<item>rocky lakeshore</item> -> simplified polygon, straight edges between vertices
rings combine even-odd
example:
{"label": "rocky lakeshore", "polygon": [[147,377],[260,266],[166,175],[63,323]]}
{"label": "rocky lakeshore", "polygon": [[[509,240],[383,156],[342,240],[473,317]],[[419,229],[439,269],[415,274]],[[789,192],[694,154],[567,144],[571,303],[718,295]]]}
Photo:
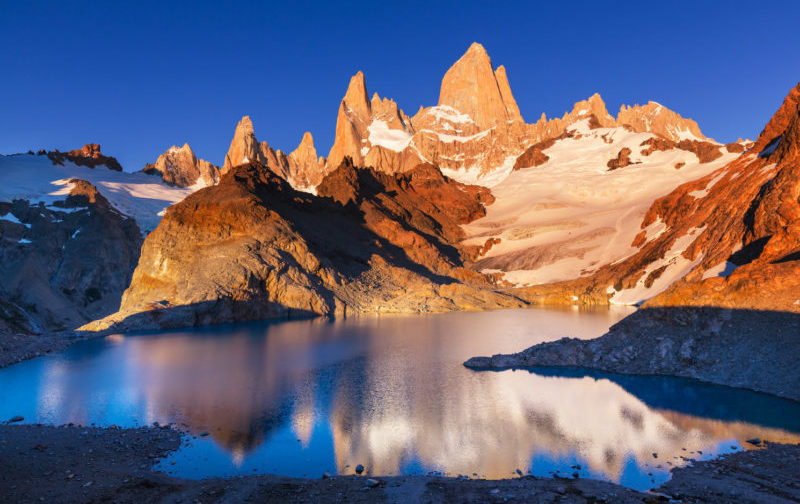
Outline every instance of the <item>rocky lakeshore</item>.
{"label": "rocky lakeshore", "polygon": [[608,333],[598,339],[586,340],[570,338],[539,344],[515,354],[499,354],[488,357],[474,357],[463,363],[466,367],[478,370],[495,370],[544,366],[574,367],[626,374],[680,376],[722,385],[749,389],[800,401],[800,371],[796,365],[796,358],[800,353],[800,315],[795,313],[698,307],[658,307],[641,309],[611,327]]}
{"label": "rocky lakeshore", "polygon": [[14,333],[2,335],[0,339],[0,368],[8,366],[25,360],[30,359],[49,353],[63,350],[73,343],[81,340],[85,338],[73,333],[67,335],[51,334],[20,334]]}
{"label": "rocky lakeshore", "polygon": [[256,475],[240,478],[189,480],[171,477],[153,470],[153,463],[181,446],[181,433],[167,427],[138,428],[132,429],[7,424],[0,426],[0,459],[4,463],[0,476],[0,493],[7,502],[202,502],[490,502],[634,503],[653,502],[797,502],[800,498],[800,445],[768,445],[766,449],[738,452],[716,460],[697,462],[690,466],[673,470],[671,480],[650,492],[637,492],[609,482],[586,479],[522,477],[502,480],[488,480],[426,476],[375,477],[351,475],[305,479],[266,475]]}

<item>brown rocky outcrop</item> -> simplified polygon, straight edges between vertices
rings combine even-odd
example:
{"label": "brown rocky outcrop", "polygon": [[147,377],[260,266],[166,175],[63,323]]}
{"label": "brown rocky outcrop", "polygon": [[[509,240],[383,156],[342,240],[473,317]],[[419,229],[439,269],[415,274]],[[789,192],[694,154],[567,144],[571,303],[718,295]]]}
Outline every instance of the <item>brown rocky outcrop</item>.
{"label": "brown rocky outcrop", "polygon": [[513,167],[513,170],[519,170],[521,169],[539,166],[545,163],[549,160],[549,156],[545,155],[541,146],[544,142],[541,142],[527,149],[517,158]]}
{"label": "brown rocky outcrop", "polygon": [[12,203],[0,202],[0,298],[4,298],[0,311],[10,313],[16,327],[26,326],[39,332],[71,330],[89,321],[110,314],[118,308],[122,293],[127,286],[139,255],[142,239],[135,221],[122,215],[88,182],[72,178],[67,198],[47,206],[16,200]]}
{"label": "brown rocky outcrop", "polygon": [[630,148],[624,147],[619,152],[616,158],[609,160],[607,164],[609,171],[625,167],[633,163],[630,158],[632,152]]}
{"label": "brown rocky outcrop", "polygon": [[213,185],[219,181],[219,168],[207,161],[197,158],[189,145],[185,143],[182,147],[173,146],[158,157],[155,163],[147,164],[142,171],[149,174],[157,174],[168,184],[181,187],[191,187],[199,182],[204,186]]}
{"label": "brown rocky outcrop", "polygon": [[122,171],[122,167],[114,157],[102,155],[100,144],[85,144],[82,148],[62,153],[57,150],[47,152],[47,155],[54,164],[62,164],[66,160],[80,166],[85,166],[92,168],[103,165],[112,170],[118,171]]}
{"label": "brown rocky outcrop", "polygon": [[319,197],[293,190],[283,179],[258,162],[232,168],[216,186],[199,190],[169,209],[156,230],[148,235],[143,246],[141,259],[117,314],[85,327],[91,329],[206,324],[228,321],[304,315],[341,315],[360,312],[439,311],[525,305],[517,298],[496,290],[489,278],[463,267],[474,251],[456,246],[463,235],[459,225],[484,214],[483,205],[492,199],[485,188],[465,186],[448,179],[432,166],[422,166],[398,176],[355,167],[348,159],[318,185]]}
{"label": "brown rocky outcrop", "polygon": [[[674,149],[679,149],[694,153],[698,158],[700,163],[707,163],[720,158],[723,154],[719,145],[710,142],[694,140],[682,140],[677,142],[661,137],[653,137],[642,142],[640,146],[647,147],[641,151],[641,154],[647,156],[656,151],[666,151]],[[730,152],[737,152],[736,150],[726,149]],[[744,152],[743,149],[738,152]]]}
{"label": "brown rocky outcrop", "polygon": [[572,132],[565,132],[556,137],[549,138],[528,147],[516,160],[512,170],[517,170],[532,167],[539,166],[547,162],[550,158],[543,151],[553,146],[559,140],[572,137]]}
{"label": "brown rocky outcrop", "polygon": [[738,142],[733,142],[725,144],[725,148],[728,152],[735,153],[740,153],[744,152],[745,148],[745,145],[740,141]]}

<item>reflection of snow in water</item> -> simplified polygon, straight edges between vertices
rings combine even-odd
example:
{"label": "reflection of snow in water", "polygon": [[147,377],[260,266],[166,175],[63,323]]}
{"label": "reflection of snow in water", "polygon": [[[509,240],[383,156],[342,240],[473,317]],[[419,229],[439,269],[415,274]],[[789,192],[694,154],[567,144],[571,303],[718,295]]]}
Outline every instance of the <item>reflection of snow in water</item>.
{"label": "reflection of snow in water", "polygon": [[509,477],[516,469],[529,470],[532,454],[539,453],[556,460],[578,456],[593,474],[615,481],[619,480],[626,465],[632,458],[638,466],[654,466],[667,460],[676,466],[684,465],[692,452],[717,452],[719,441],[755,437],[800,441],[800,436],[737,422],[715,422],[651,408],[616,384],[606,379],[545,377],[522,371],[507,371],[499,373],[481,373],[448,383],[447,392],[431,401],[421,379],[406,374],[399,387],[395,382],[387,386],[388,377],[371,372],[368,396],[376,401],[359,410],[347,407],[347,400],[338,401],[333,417],[338,467],[363,462],[377,474],[395,474],[401,471],[410,451],[426,465],[452,475],[477,473],[488,478]]}
{"label": "reflection of snow in water", "polygon": [[471,355],[519,350],[537,342],[567,336],[596,337],[627,312],[560,310],[515,310],[430,316],[364,318],[332,323],[321,320],[231,326],[151,336],[117,336],[76,346],[65,353],[0,370],[0,418],[21,414],[31,421],[130,425],[136,423],[176,423],[195,435],[207,430],[211,436],[190,440],[161,467],[180,476],[197,477],[265,472],[317,476],[325,471],[351,473],[355,464],[364,464],[372,475],[438,471],[453,475],[477,473],[489,478],[508,477],[517,469],[543,474],[578,463],[584,468],[580,475],[601,477],[644,488],[650,487],[647,471],[664,480],[670,467],[687,463],[680,457],[708,456],[751,437],[800,443],[800,436],[750,423],[704,418],[650,406],[618,384],[607,379],[543,376],[520,371],[474,373],[460,364]]}

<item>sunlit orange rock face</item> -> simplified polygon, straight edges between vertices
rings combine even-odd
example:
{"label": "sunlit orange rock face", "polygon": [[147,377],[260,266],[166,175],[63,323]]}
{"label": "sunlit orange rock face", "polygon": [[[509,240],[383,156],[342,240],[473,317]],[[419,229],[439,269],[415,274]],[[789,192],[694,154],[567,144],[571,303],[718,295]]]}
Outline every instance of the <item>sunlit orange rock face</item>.
{"label": "sunlit orange rock face", "polygon": [[250,163],[230,169],[217,185],[199,190],[169,209],[156,230],[147,236],[140,261],[117,315],[91,326],[95,328],[110,326],[143,311],[146,318],[134,318],[133,326],[205,324],[223,321],[304,315],[339,315],[355,312],[439,311],[522,306],[523,301],[495,289],[491,279],[465,267],[477,248],[459,248],[458,241],[464,236],[459,225],[484,214],[483,205],[492,200],[487,188],[465,186],[443,176],[437,168],[423,165],[403,174],[391,175],[355,167],[348,158],[316,188],[320,197],[297,191],[261,163]]}
{"label": "sunlit orange rock face", "polygon": [[493,70],[489,56],[481,44],[473,43],[467,51],[446,73],[442,81],[438,106],[446,105],[470,116],[477,126],[482,130],[497,124],[512,120],[523,121],[512,94],[504,67],[499,67],[497,73]]}
{"label": "sunlit orange rock face", "polygon": [[[675,265],[683,262],[686,273],[662,292],[654,292],[645,306],[713,306],[800,312],[800,146],[800,85],[792,90],[752,147],[735,160],[706,176],[684,184],[653,203],[642,223],[642,232],[632,244],[641,250],[627,259],[601,269],[590,278],[529,289],[541,298],[556,301],[575,295],[591,302],[604,302],[632,289],[646,287]],[[671,260],[666,260],[676,248],[683,251]]]}
{"label": "sunlit orange rock face", "polygon": [[326,175],[334,170],[348,157],[358,167],[370,167],[384,173],[403,173],[425,163],[437,166],[446,174],[462,182],[491,186],[504,178],[518,164],[518,158],[533,146],[564,134],[568,127],[580,121],[589,120],[592,128],[623,126],[635,132],[651,132],[670,142],[706,142],[697,124],[654,102],[643,106],[623,107],[617,119],[610,115],[600,95],[596,93],[586,100],[579,101],[561,117],[548,119],[542,114],[538,121],[529,124],[524,121],[514,97],[506,68],[501,65],[495,68],[484,46],[474,42],[445,74],[441,83],[438,104],[432,107],[422,107],[412,116],[405,113],[394,100],[369,92],[365,76],[360,70],[352,76],[338,106],[334,140],[326,159],[319,156],[309,133],[305,134],[299,147],[288,155],[257,140],[249,117],[244,117],[238,124],[221,172],[225,173],[234,166],[252,161],[261,162],[298,189],[312,191]]}
{"label": "sunlit orange rock face", "polygon": [[303,135],[300,145],[293,152],[287,155],[280,150],[275,150],[265,141],[259,142],[256,138],[252,122],[248,116],[244,116],[240,121],[237,126],[222,168],[219,173],[224,174],[228,172],[235,166],[252,162],[260,163],[266,166],[272,171],[295,187],[302,189],[313,189],[322,179],[325,173],[324,166],[324,158],[318,158],[311,133],[307,132]]}
{"label": "sunlit orange rock face", "polygon": [[198,184],[202,186],[214,185],[219,179],[219,168],[209,162],[196,157],[190,146],[186,143],[181,148],[174,146],[159,156],[155,163],[149,164],[142,170],[146,173],[160,175],[166,183],[181,187],[190,187]]}
{"label": "sunlit orange rock face", "polygon": [[[661,295],[650,301],[651,306],[684,304],[792,311],[800,311],[800,83],[790,93],[749,152],[715,175],[721,178],[708,192],[708,196],[689,202],[684,188],[679,188],[669,201],[681,200],[685,208],[679,206],[668,214],[677,227],[686,227],[685,219],[705,223],[706,230],[691,247],[690,254],[704,257],[697,268]],[[728,277],[708,276],[707,271],[726,260],[738,266]],[[689,219],[677,216],[681,210],[694,215]]]}
{"label": "sunlit orange rock face", "polygon": [[364,74],[358,71],[352,78],[338,109],[335,139],[327,160],[326,170],[334,168],[346,157],[351,157],[357,166],[370,166],[380,171],[394,173],[410,170],[421,162],[433,164],[462,181],[477,182],[490,185],[512,169],[517,158],[534,144],[559,136],[572,124],[588,118],[594,127],[625,126],[637,132],[652,132],[674,141],[688,138],[701,140],[705,139],[694,121],[686,119],[660,105],[652,103],[642,107],[624,108],[617,119],[609,114],[599,93],[576,103],[571,111],[549,121],[544,115],[535,123],[525,123],[514,98],[506,69],[502,65],[494,69],[489,55],[479,43],[473,43],[466,52],[446,73],[442,81],[438,106],[423,108],[409,118],[394,101],[380,98],[376,92],[370,101]]}

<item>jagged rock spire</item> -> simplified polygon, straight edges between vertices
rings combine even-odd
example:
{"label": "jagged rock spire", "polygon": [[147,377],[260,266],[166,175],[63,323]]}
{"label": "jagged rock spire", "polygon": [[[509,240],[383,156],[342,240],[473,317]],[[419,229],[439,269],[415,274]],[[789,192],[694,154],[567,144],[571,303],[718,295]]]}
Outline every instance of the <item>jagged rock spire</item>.
{"label": "jagged rock spire", "polygon": [[474,42],[467,51],[446,73],[442,81],[439,100],[439,105],[446,105],[470,116],[480,128],[484,129],[498,123],[521,118],[517,105],[513,98],[504,68],[498,68],[499,78],[493,70],[489,56],[481,44]]}

